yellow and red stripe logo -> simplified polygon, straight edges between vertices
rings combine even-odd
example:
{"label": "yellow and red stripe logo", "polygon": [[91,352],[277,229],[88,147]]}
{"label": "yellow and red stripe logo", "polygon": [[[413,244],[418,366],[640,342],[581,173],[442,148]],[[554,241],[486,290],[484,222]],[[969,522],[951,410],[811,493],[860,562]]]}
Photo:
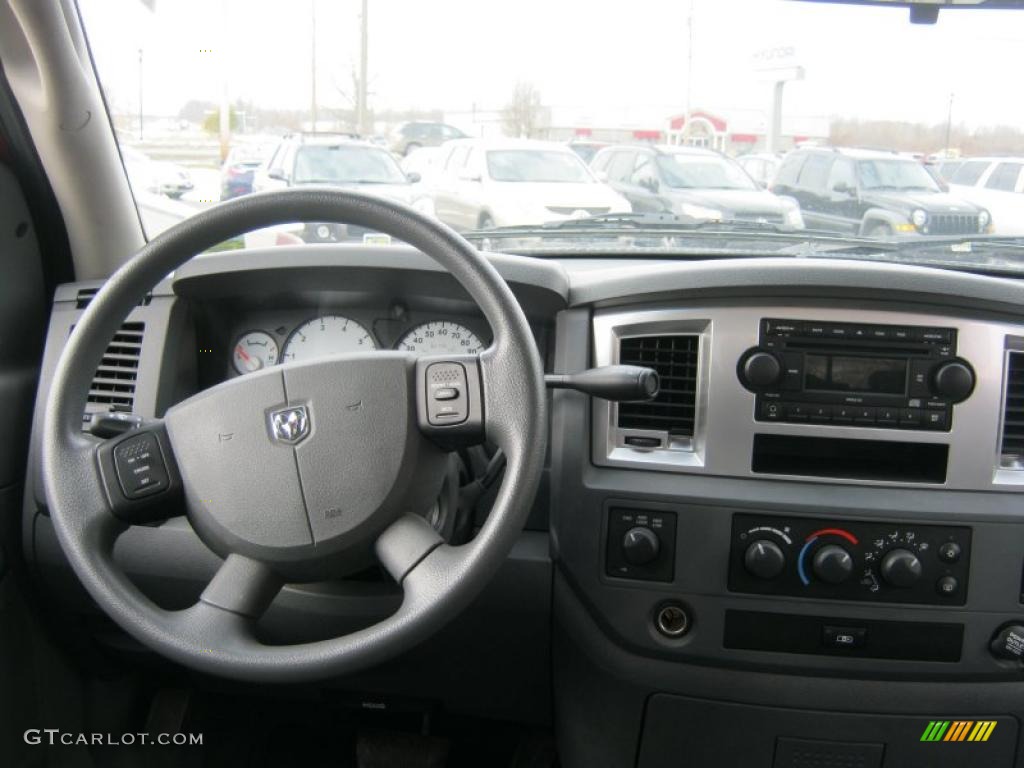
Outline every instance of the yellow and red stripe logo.
{"label": "yellow and red stripe logo", "polygon": [[942,742],[983,742],[988,740],[997,725],[997,721],[930,721],[921,736],[920,741]]}

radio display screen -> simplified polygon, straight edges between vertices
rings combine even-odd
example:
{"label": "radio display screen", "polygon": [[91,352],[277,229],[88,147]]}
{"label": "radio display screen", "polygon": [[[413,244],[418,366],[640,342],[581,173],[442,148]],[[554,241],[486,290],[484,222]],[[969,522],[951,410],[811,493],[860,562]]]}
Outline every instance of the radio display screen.
{"label": "radio display screen", "polygon": [[804,361],[805,389],[861,393],[891,394],[898,395],[906,392],[907,359],[807,354]]}

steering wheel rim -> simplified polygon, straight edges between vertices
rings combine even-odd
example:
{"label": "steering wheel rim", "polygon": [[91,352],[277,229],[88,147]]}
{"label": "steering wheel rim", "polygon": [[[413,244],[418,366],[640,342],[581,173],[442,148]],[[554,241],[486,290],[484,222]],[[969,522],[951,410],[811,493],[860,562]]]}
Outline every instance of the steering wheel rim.
{"label": "steering wheel rim", "polygon": [[[200,671],[249,681],[288,682],[314,680],[348,673],[376,664],[409,648],[444,625],[470,602],[502,564],[524,523],[541,476],[547,435],[543,368],[526,318],[508,286],[484,257],[451,229],[401,204],[353,192],[328,189],[294,189],[247,196],[199,213],[152,240],[104,284],[76,325],[58,361],[47,398],[41,444],[44,487],[52,522],[69,563],[91,596],[110,617],[136,639],[166,657]],[[126,526],[115,514],[98,465],[96,440],[80,432],[89,383],[110,339],[142,295],[177,268],[211,246],[254,229],[305,220],[350,224],[386,233],[424,252],[454,276],[478,305],[492,328],[494,343],[478,357],[485,437],[506,452],[507,466],[490,515],[472,542],[455,548],[443,543],[424,521],[407,514],[390,520],[374,545],[378,558],[402,587],[404,596],[398,612],[370,627],[333,639],[287,646],[264,646],[253,634],[254,623],[283,583],[275,564],[230,552],[200,601],[183,611],[167,611],[150,602],[113,563],[113,543]]]}

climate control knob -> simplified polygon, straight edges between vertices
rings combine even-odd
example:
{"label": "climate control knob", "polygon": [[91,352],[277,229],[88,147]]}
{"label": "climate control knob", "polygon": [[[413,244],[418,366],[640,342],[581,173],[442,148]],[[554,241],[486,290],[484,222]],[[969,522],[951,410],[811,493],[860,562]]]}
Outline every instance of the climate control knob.
{"label": "climate control knob", "polygon": [[972,392],[975,384],[975,376],[973,371],[967,363],[957,360],[953,360],[940,364],[935,370],[933,376],[933,385],[937,394],[954,402],[964,401]]}
{"label": "climate control knob", "polygon": [[637,566],[647,565],[656,560],[660,551],[660,541],[657,535],[651,529],[641,526],[636,526],[627,531],[624,535],[622,542],[622,553],[624,558],[629,564]]}
{"label": "climate control knob", "polygon": [[766,580],[775,578],[781,573],[785,566],[785,556],[781,548],[775,543],[766,539],[759,539],[749,545],[744,556],[744,564],[748,572],[757,577]]}
{"label": "climate control knob", "polygon": [[883,558],[880,565],[880,572],[885,582],[896,587],[909,587],[916,583],[922,574],[922,565],[915,553],[905,549],[895,549],[888,552]]}
{"label": "climate control knob", "polygon": [[827,545],[820,548],[814,556],[812,562],[813,572],[818,579],[829,584],[839,584],[847,580],[852,574],[854,565],[852,557],[848,551],[839,545]]}
{"label": "climate control knob", "polygon": [[782,366],[778,358],[772,353],[758,349],[754,349],[745,355],[740,364],[738,373],[742,384],[747,388],[753,390],[760,390],[772,387],[780,381],[782,373]]}

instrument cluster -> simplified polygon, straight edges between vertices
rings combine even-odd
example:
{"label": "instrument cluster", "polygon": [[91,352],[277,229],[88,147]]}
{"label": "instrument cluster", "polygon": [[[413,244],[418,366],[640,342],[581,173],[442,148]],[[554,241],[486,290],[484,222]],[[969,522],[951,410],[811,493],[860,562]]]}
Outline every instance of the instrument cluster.
{"label": "instrument cluster", "polygon": [[277,364],[312,360],[333,355],[380,349],[393,349],[428,355],[451,354],[475,354],[483,350],[486,324],[442,318],[423,319],[419,323],[392,317],[364,320],[333,312],[327,311],[306,317],[297,323],[276,324],[246,329],[236,334],[231,347],[230,363],[233,373],[243,375]]}

